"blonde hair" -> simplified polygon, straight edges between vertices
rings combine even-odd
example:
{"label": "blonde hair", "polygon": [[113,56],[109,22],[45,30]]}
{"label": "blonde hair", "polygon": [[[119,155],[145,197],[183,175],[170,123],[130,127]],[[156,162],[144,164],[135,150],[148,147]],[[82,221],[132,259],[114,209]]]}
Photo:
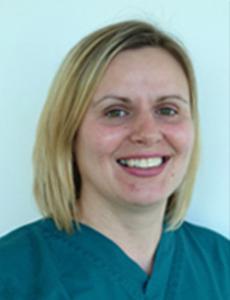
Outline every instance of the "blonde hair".
{"label": "blonde hair", "polygon": [[189,83],[192,115],[195,129],[195,140],[191,159],[186,176],[178,189],[169,197],[165,215],[165,219],[169,230],[173,230],[182,222],[189,205],[198,164],[199,148],[199,131],[196,86],[192,64],[183,46],[174,38],[148,23],[134,20],[114,24],[100,29],[82,39],[67,55],[56,76],[52,85],[39,122],[33,156],[34,168],[34,192],[37,203],[43,215],[52,218],[59,229],[63,229],[70,233],[77,214],[77,202],[80,194],[81,178],[76,165],[73,153],[73,146],[77,133],[93,95],[108,65],[115,56],[122,51],[130,49],[136,49],[148,46],[162,48],[169,52],[182,66]]}

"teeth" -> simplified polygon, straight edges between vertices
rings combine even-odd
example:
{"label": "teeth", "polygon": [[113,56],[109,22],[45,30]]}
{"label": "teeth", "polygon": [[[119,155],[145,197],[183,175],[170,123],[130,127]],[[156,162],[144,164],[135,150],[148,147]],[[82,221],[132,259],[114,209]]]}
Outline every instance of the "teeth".
{"label": "teeth", "polygon": [[131,159],[127,160],[123,159],[118,161],[123,165],[130,167],[144,168],[148,168],[160,166],[162,164],[163,160],[163,158],[161,157],[154,157],[156,158],[140,159]]}

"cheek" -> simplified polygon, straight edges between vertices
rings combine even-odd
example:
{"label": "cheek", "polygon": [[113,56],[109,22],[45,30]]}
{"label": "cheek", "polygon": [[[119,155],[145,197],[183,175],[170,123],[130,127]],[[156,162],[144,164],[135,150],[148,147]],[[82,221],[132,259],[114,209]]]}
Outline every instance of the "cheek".
{"label": "cheek", "polygon": [[167,128],[167,135],[175,149],[179,152],[189,155],[192,151],[194,140],[194,128],[192,122],[185,122],[182,124],[180,124],[176,126],[170,127]]}
{"label": "cheek", "polygon": [[183,176],[185,175],[191,156],[194,142],[194,131],[193,124],[189,122],[188,123],[182,124],[174,128],[172,128],[168,129],[168,136],[170,136],[170,142],[173,147],[175,151],[175,157],[178,159],[173,160],[173,167],[171,168],[170,175],[171,180],[179,180],[180,178],[179,173]]}
{"label": "cheek", "polygon": [[102,126],[93,124],[95,125],[89,126],[84,126],[82,127],[78,137],[78,149],[82,148],[81,152],[88,153],[87,155],[94,155],[101,157],[107,154],[111,154],[118,149],[123,140],[125,139],[127,130],[123,128],[107,127]]}

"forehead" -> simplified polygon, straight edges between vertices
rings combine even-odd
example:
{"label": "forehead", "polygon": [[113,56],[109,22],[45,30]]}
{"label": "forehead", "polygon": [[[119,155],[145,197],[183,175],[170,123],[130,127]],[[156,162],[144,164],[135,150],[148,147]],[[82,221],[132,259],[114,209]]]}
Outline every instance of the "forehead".
{"label": "forehead", "polygon": [[187,94],[183,96],[188,96],[188,82],[181,65],[169,52],[161,48],[147,47],[139,49],[122,51],[110,62],[98,87],[96,90],[95,97],[100,96],[101,93],[117,92],[126,93],[143,93],[147,92],[152,93],[165,93],[163,92],[175,93],[179,92]]}

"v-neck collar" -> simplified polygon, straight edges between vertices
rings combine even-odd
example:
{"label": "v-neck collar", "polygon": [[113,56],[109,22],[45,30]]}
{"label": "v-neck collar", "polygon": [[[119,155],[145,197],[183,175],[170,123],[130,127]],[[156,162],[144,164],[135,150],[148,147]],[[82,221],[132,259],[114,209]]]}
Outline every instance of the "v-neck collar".
{"label": "v-neck collar", "polygon": [[[109,276],[113,277],[114,280],[119,281],[119,284],[122,284],[125,289],[129,291],[132,296],[136,299],[140,299],[143,294],[141,287],[143,286],[148,278],[147,274],[114,242],[109,238],[95,229],[89,226],[84,224],[80,224],[80,229],[76,236],[77,245],[85,251],[90,255],[101,262],[104,267],[108,270]],[[89,245],[92,245],[90,250]]]}
{"label": "v-neck collar", "polygon": [[167,295],[170,291],[170,300],[172,295],[172,288],[176,288],[178,282],[174,282],[172,286],[171,281],[175,279],[171,274],[175,274],[175,269],[177,269],[177,263],[179,254],[177,250],[176,236],[175,232],[171,231],[167,232],[165,226],[164,228],[160,240],[155,253],[155,257],[154,261],[153,270],[148,282],[146,282],[145,295],[148,296],[152,299],[168,299]]}
{"label": "v-neck collar", "polygon": [[[134,298],[139,299],[153,298],[156,299],[165,299],[167,288],[170,281],[170,272],[175,272],[170,268],[178,268],[174,262],[177,261],[177,252],[175,248],[175,232],[166,232],[165,227],[164,226],[160,240],[156,250],[153,268],[151,275],[149,275],[119,247],[116,243],[95,229],[85,224],[80,224],[80,230],[76,236],[78,242],[78,246],[85,249],[88,253],[101,261],[106,267],[110,271],[110,275],[120,282],[124,287]],[[89,244],[93,245],[91,249],[91,252],[89,248]]]}
{"label": "v-neck collar", "polygon": [[[173,299],[173,295],[177,287],[180,270],[181,269],[180,265],[181,251],[176,242],[176,232],[166,232],[165,227],[164,227],[155,253],[153,269],[151,275],[146,274],[137,263],[130,258],[116,243],[95,229],[85,224],[80,224],[80,231],[74,223],[75,233],[70,236],[58,231],[54,234],[70,245],[74,249],[79,250],[86,260],[87,262],[89,260],[102,268],[106,271],[107,276],[109,276],[121,286],[129,293],[131,299],[145,300],[150,299]],[[166,295],[170,293],[169,298]]]}

